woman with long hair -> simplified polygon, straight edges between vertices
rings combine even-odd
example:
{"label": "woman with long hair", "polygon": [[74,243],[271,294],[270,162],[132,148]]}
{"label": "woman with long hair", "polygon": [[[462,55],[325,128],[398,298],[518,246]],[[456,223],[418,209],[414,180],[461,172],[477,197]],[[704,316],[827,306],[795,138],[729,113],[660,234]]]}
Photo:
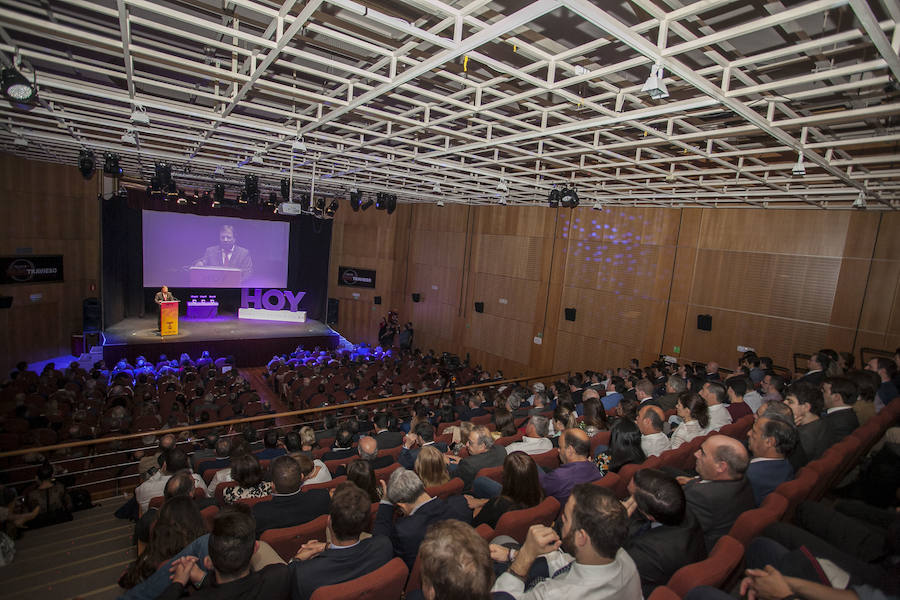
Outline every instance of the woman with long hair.
{"label": "woman with long hair", "polygon": [[494,435],[495,439],[512,436],[516,435],[517,431],[513,415],[510,411],[505,408],[496,408],[492,417],[496,428]]}
{"label": "woman with long hair", "polygon": [[610,430],[610,441],[607,451],[597,455],[597,466],[604,475],[608,472],[618,472],[620,468],[627,464],[638,464],[644,461],[646,457],[641,447],[641,432],[635,423],[628,419],[619,419],[612,426]]}
{"label": "woman with long hair", "polygon": [[674,431],[670,441],[670,449],[675,449],[697,437],[703,435],[709,424],[709,417],[708,406],[705,400],[695,392],[685,392],[680,395],[676,405],[676,414],[684,421]]}
{"label": "woman with long hair", "polygon": [[582,429],[586,430],[593,428],[594,432],[599,431],[605,431],[609,429],[609,424],[607,418],[606,412],[600,399],[598,398],[590,397],[583,401],[583,418],[581,424]]}
{"label": "woman with long hair", "polygon": [[231,504],[242,498],[261,498],[272,494],[273,488],[271,482],[264,481],[261,466],[257,458],[253,454],[245,453],[232,458],[231,473],[232,479],[239,485],[227,488],[223,491],[223,497],[226,504]]}
{"label": "woman with long hair", "polygon": [[369,495],[371,502],[376,503],[381,500],[381,489],[377,484],[374,471],[369,461],[360,459],[356,459],[347,464],[346,469],[346,474],[347,480],[354,483]]}
{"label": "woman with long hair", "polygon": [[554,447],[558,447],[558,439],[560,434],[567,429],[576,427],[577,414],[575,411],[563,406],[557,406],[553,413],[552,421],[553,429],[553,436],[551,439]]}
{"label": "woman with long hair", "polygon": [[442,485],[451,479],[447,470],[443,455],[437,448],[432,445],[428,445],[421,448],[414,464],[414,470],[422,481],[426,488]]}
{"label": "woman with long hair", "polygon": [[478,499],[468,495],[465,496],[469,505],[473,510],[473,526],[485,523],[492,527],[496,527],[498,519],[505,513],[512,510],[519,510],[534,507],[541,503],[544,497],[538,476],[538,468],[532,457],[522,451],[515,451],[506,456],[503,466],[502,477],[502,488],[499,496],[489,499]]}
{"label": "woman with long hair", "polygon": [[142,554],[130,565],[118,582],[123,588],[130,589],[154,573],[161,562],[168,560],[197,538],[208,532],[197,506],[189,496],[176,496],[169,499],[163,504],[152,530],[149,543]]}
{"label": "woman with long hair", "polygon": [[38,486],[28,492],[25,497],[26,505],[30,511],[38,510],[37,516],[28,522],[28,527],[34,529],[72,520],[72,502],[64,484],[56,480],[53,465],[46,460],[38,469],[36,477]]}

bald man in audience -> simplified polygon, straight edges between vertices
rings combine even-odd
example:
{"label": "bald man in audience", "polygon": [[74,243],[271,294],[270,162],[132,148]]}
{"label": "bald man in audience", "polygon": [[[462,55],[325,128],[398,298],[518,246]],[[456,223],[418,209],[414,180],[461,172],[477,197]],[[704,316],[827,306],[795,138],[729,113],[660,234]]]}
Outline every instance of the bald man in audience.
{"label": "bald man in audience", "polygon": [[587,433],[579,428],[572,428],[564,430],[559,439],[559,455],[561,466],[549,473],[539,472],[540,481],[546,495],[555,497],[559,502],[561,506],[565,506],[573,487],[580,483],[589,483],[599,479],[603,476],[591,458],[590,441]]}
{"label": "bald man in audience", "polygon": [[664,413],[660,407],[652,404],[645,404],[639,409],[637,423],[638,427],[641,432],[641,447],[644,453],[647,457],[659,455],[670,448],[670,441],[663,431],[665,420]]}
{"label": "bald man in audience", "polygon": [[744,475],[749,465],[749,453],[740,441],[727,436],[716,434],[707,438],[695,454],[697,478],[679,477],[679,482],[683,485],[687,504],[699,522],[704,534],[707,551],[711,550],[720,537],[728,533],[735,521],[744,511],[756,508],[752,487]]}
{"label": "bald man in audience", "polygon": [[[359,439],[357,450],[360,458],[367,461],[371,464],[373,470],[380,469],[389,466],[394,463],[393,457],[389,455],[378,456],[378,449],[376,439],[370,436],[364,436]],[[341,465],[334,470],[333,477],[339,477],[346,474],[346,465]]]}

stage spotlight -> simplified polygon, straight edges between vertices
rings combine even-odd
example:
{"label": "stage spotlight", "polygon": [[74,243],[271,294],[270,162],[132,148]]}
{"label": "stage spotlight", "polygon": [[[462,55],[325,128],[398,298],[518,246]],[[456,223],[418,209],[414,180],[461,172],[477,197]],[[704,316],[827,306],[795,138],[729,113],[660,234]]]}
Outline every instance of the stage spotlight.
{"label": "stage spotlight", "polygon": [[338,209],[339,205],[336,199],[333,199],[325,210],[325,216],[329,218],[333,218]]}
{"label": "stage spotlight", "polygon": [[137,124],[148,125],[150,124],[150,120],[149,116],[144,108],[140,105],[135,105],[135,108],[131,116],[131,122]]}
{"label": "stage spotlight", "polygon": [[280,182],[280,189],[281,195],[284,201],[290,201],[290,181],[286,178],[282,178]]}
{"label": "stage spotlight", "polygon": [[386,203],[386,210],[389,215],[393,213],[396,209],[397,205],[397,196],[393,194],[389,194],[387,198]]}
{"label": "stage spotlight", "polygon": [[432,193],[440,194],[441,192],[441,187],[439,182],[436,182],[433,187],[432,191],[434,192]]}
{"label": "stage spotlight", "polygon": [[647,92],[651,98],[657,100],[667,98],[669,95],[664,81],[664,74],[662,65],[656,64],[651,69],[651,73],[642,88],[641,92]]}
{"label": "stage spotlight", "polygon": [[509,192],[509,188],[508,184],[505,179],[501,177],[499,182],[497,186],[497,190],[505,194]]}
{"label": "stage spotlight", "polygon": [[363,212],[369,209],[373,204],[374,203],[370,194],[368,198],[360,204],[360,208]]}
{"label": "stage spotlight", "polygon": [[2,70],[0,77],[2,80],[2,95],[14,103],[29,103],[35,98],[37,91],[36,86],[31,82],[15,67],[10,67]]}
{"label": "stage spotlight", "polygon": [[256,204],[259,202],[260,194],[258,176],[249,174],[246,174],[244,178],[244,188],[243,192],[244,203],[249,203]]}
{"label": "stage spotlight", "polygon": [[387,194],[379,191],[376,195],[375,206],[376,210],[383,210],[386,208],[387,198]]}
{"label": "stage spotlight", "polygon": [[598,200],[596,201],[595,201],[592,207],[593,210],[603,211],[603,207],[602,203]]}
{"label": "stage spotlight", "polygon": [[90,180],[93,176],[96,169],[95,158],[93,151],[88,149],[82,149],[79,154],[78,168],[85,180]]}
{"label": "stage spotlight", "polygon": [[560,202],[563,207],[569,208],[573,208],[577,207],[579,203],[579,199],[576,191],[574,187],[572,188],[564,188],[561,194],[560,198]]}
{"label": "stage spotlight", "polygon": [[267,204],[270,206],[277,206],[278,202],[278,197],[277,193],[273,191],[269,193]]}
{"label": "stage spotlight", "polygon": [[863,209],[867,208],[867,202],[865,194],[863,191],[860,191],[857,199],[853,202],[852,207],[856,209]]}
{"label": "stage spotlight", "polygon": [[123,143],[134,145],[137,143],[137,138],[132,130],[127,130],[120,138]]}
{"label": "stage spotlight", "polygon": [[304,153],[307,151],[307,147],[302,137],[302,136],[296,139],[292,144],[292,150],[295,152]]}
{"label": "stage spotlight", "polygon": [[165,162],[157,162],[155,165],[155,173],[157,184],[153,189],[168,191],[172,183],[173,183],[170,164]]}
{"label": "stage spotlight", "polygon": [[439,207],[444,207],[445,205],[442,199],[440,199],[436,202],[436,206]]}
{"label": "stage spotlight", "polygon": [[326,199],[321,196],[315,199],[314,213],[320,217],[324,214],[325,209],[325,205]]}
{"label": "stage spotlight", "polygon": [[311,206],[311,200],[309,194],[303,193],[305,194],[301,194],[300,201],[301,207],[301,211],[306,212],[310,212]]}
{"label": "stage spotlight", "polygon": [[117,153],[105,152],[104,157],[104,165],[103,170],[105,174],[116,176],[120,176],[124,173],[119,163],[119,157]]}
{"label": "stage spotlight", "polygon": [[561,194],[559,190],[554,186],[550,192],[548,198],[548,203],[551,208],[556,208],[559,206],[560,198]]}
{"label": "stage spotlight", "polygon": [[201,200],[199,193],[195,190],[193,194],[188,198],[190,204],[196,206],[200,204]]}
{"label": "stage spotlight", "polygon": [[188,204],[187,194],[182,190],[177,190],[176,195],[176,203],[179,205],[184,205]]}
{"label": "stage spotlight", "polygon": [[211,203],[212,208],[219,208],[224,203],[225,199],[225,185],[221,183],[216,183],[214,186],[213,202]]}
{"label": "stage spotlight", "polygon": [[360,209],[361,201],[361,195],[359,191],[355,189],[350,191],[350,205],[353,211],[357,213]]}
{"label": "stage spotlight", "polygon": [[806,172],[805,167],[803,161],[803,155],[801,152],[798,156],[798,160],[792,169],[792,175],[799,177],[805,176]]}
{"label": "stage spotlight", "polygon": [[502,206],[506,206],[508,205],[508,201],[506,197],[505,196],[501,196],[498,200],[498,205]]}

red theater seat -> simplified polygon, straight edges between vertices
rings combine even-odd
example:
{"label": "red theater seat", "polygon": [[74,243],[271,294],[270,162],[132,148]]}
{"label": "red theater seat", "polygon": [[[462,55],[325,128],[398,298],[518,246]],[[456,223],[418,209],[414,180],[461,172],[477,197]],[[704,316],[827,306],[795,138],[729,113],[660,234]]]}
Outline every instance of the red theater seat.
{"label": "red theater seat", "polygon": [[409,571],[402,559],[394,558],[384,566],[369,574],[347,582],[318,588],[311,596],[311,600],[398,600],[402,595]]}

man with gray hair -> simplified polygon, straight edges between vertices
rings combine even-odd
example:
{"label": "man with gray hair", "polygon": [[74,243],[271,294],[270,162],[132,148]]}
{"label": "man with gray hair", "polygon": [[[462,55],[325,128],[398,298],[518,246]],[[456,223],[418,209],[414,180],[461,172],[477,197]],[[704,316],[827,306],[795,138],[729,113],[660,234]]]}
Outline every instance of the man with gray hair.
{"label": "man with gray hair", "polygon": [[[413,566],[421,543],[425,536],[429,526],[433,523],[448,519],[454,519],[471,524],[472,512],[463,496],[459,495],[452,496],[446,500],[428,495],[422,481],[415,472],[401,467],[393,472],[384,492],[376,517],[372,533],[376,536],[381,535],[389,537],[392,541],[395,555],[403,559],[411,570]],[[399,508],[403,515],[394,520],[395,507]]]}
{"label": "man with gray hair", "polygon": [[527,454],[539,454],[550,451],[553,448],[551,440],[547,437],[549,433],[549,421],[546,417],[535,415],[530,418],[526,426],[525,434],[520,442],[512,443],[506,446],[506,453],[509,454],[516,451],[521,451]]}
{"label": "man with gray hair", "polygon": [[464,490],[470,489],[478,471],[484,468],[502,466],[507,454],[505,447],[494,445],[494,439],[489,429],[483,425],[479,425],[472,430],[466,444],[469,456],[460,460],[457,456],[444,455],[451,475],[459,477],[464,481]]}
{"label": "man with gray hair", "polygon": [[687,390],[686,381],[676,374],[668,376],[665,386],[666,394],[658,399],[658,403],[664,412],[675,409],[680,394]]}

